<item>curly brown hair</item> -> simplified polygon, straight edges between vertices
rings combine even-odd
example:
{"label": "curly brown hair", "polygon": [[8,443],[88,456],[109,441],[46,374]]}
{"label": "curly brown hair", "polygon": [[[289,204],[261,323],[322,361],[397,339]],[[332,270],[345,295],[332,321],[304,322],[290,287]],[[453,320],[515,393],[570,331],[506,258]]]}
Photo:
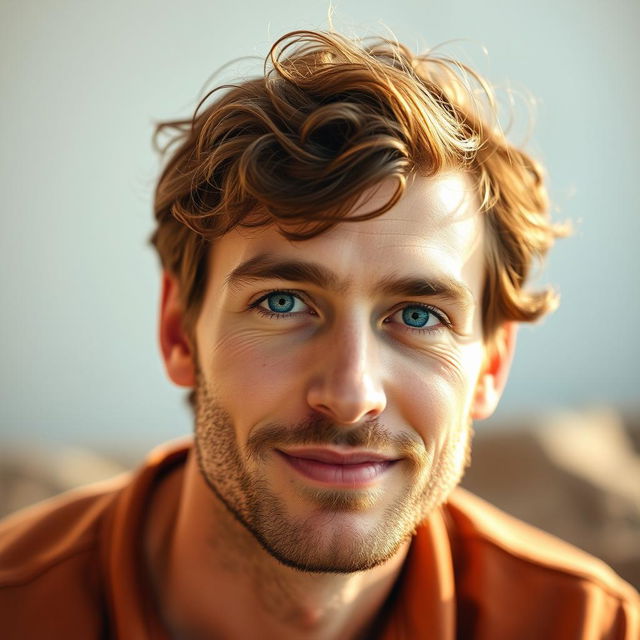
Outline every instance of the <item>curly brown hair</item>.
{"label": "curly brown hair", "polygon": [[[482,305],[484,336],[488,342],[503,321],[535,321],[557,305],[553,290],[528,291],[523,288],[534,262],[543,258],[556,238],[566,230],[550,221],[541,167],[530,156],[511,145],[498,125],[493,91],[482,78],[463,64],[434,54],[415,55],[406,47],[390,40],[356,41],[332,32],[294,31],[280,38],[269,51],[262,77],[214,89],[200,102],[192,118],[158,124],[155,134],[169,134],[169,142],[160,150],[169,157],[157,185],[154,208],[157,226],[151,239],[166,270],[177,279],[184,311],[184,328],[191,341],[207,280],[207,259],[214,240],[238,226],[277,225],[284,236],[297,240],[310,238],[338,224],[377,217],[392,207],[402,196],[410,175],[432,176],[449,169],[465,170],[474,178],[486,223],[486,277]],[[359,216],[346,216],[364,191],[388,178],[397,181],[395,192],[383,207]]]}

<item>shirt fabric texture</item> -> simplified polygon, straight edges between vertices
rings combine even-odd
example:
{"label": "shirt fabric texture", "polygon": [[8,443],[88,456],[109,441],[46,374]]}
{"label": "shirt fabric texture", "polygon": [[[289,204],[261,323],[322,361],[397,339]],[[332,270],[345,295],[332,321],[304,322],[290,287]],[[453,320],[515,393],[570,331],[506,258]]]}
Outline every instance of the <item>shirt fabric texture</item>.
{"label": "shirt fabric texture", "polygon": [[[389,610],[378,636],[384,640],[640,640],[640,598],[637,592],[600,561],[570,545],[509,516],[460,488],[418,528],[389,604]],[[152,492],[166,474],[183,466],[192,445],[184,442],[157,447],[136,472],[63,494],[10,516],[0,524],[0,637],[8,639],[103,639],[166,640],[170,637],[162,625],[143,566],[141,534]]]}

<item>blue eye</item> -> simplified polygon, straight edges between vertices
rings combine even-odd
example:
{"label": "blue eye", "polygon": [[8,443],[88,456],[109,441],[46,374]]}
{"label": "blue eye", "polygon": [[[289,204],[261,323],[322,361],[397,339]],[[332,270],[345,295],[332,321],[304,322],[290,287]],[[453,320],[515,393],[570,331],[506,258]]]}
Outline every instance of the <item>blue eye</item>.
{"label": "blue eye", "polygon": [[282,292],[275,292],[267,296],[265,300],[267,303],[269,310],[275,313],[288,313],[292,311],[295,305],[296,299],[293,295]]}
{"label": "blue eye", "polygon": [[289,317],[299,313],[310,312],[308,305],[303,302],[298,295],[285,291],[272,291],[261,298],[250,306],[265,315],[272,317],[276,316]]}
{"label": "blue eye", "polygon": [[416,306],[408,306],[402,310],[402,318],[405,323],[411,327],[420,328],[426,327],[431,319],[437,320],[434,314],[424,307]]}
{"label": "blue eye", "polygon": [[398,323],[408,329],[415,330],[419,332],[434,332],[451,326],[450,322],[444,313],[425,305],[415,304],[410,304],[397,311],[385,321]]}

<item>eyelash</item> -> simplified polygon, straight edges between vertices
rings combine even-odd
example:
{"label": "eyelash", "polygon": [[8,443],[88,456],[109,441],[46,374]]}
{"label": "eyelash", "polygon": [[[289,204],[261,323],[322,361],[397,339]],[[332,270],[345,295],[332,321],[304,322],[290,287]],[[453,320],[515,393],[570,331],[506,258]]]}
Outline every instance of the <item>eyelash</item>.
{"label": "eyelash", "polygon": [[[398,307],[382,321],[387,324],[390,317],[405,308],[410,307],[417,307],[425,310],[434,315],[442,324],[442,326],[430,327],[425,328],[411,327],[401,324],[402,328],[412,333],[425,334],[436,332],[444,327],[448,329],[452,329],[452,324],[445,314],[438,309],[429,305],[422,303],[405,303]],[[269,296],[278,293],[284,293],[293,296],[305,304],[310,305],[299,291],[283,289],[277,289],[268,292],[249,305],[248,308],[255,311],[264,317],[272,319],[283,319],[298,315],[294,313],[279,313],[270,311],[260,306]],[[317,315],[314,311],[311,315]]]}

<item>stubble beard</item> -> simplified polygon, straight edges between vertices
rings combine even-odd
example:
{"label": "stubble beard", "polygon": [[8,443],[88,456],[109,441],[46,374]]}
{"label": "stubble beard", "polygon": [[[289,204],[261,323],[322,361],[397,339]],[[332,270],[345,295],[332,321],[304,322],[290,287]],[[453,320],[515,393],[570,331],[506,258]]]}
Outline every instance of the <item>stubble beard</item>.
{"label": "stubble beard", "polygon": [[[339,529],[330,525],[335,514],[365,512],[383,497],[379,491],[351,491],[307,488],[303,498],[315,507],[313,518],[295,518],[288,512],[285,502],[270,487],[267,478],[251,473],[243,460],[232,417],[210,393],[199,374],[196,387],[195,453],[199,469],[208,486],[233,516],[269,554],[283,564],[301,571],[317,573],[348,573],[364,571],[389,561],[415,532],[419,524],[447,499],[450,492],[459,482],[469,461],[470,428],[450,434],[457,439],[455,455],[439,455],[435,464],[418,435],[393,436],[379,422],[370,422],[350,430],[335,426],[322,419],[309,420],[294,426],[270,425],[261,429],[248,439],[246,458],[260,461],[277,444],[327,444],[381,448],[390,444],[403,452],[404,458],[400,463],[408,466],[406,493],[386,508],[374,527]],[[460,447],[464,447],[464,455],[460,456]]]}

